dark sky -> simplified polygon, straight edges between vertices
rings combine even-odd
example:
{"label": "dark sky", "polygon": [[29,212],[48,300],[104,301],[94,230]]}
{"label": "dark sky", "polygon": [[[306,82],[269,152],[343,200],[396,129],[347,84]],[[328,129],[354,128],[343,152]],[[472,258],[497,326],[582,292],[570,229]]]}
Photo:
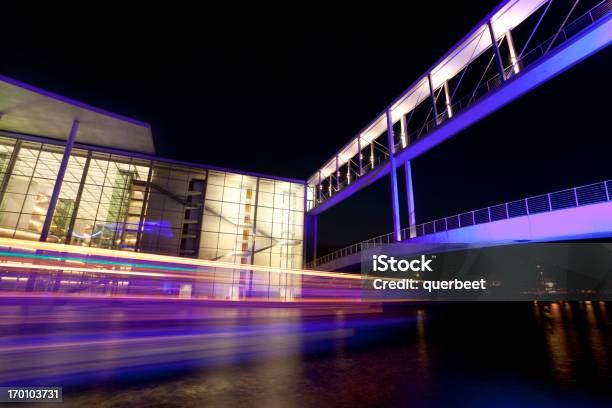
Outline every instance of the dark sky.
{"label": "dark sky", "polygon": [[[162,9],[157,16],[147,16],[139,10],[90,9],[77,18],[31,17],[4,22],[3,32],[12,33],[10,41],[3,41],[0,73],[99,107],[151,123],[158,155],[176,159],[304,179],[393,100],[496,5],[497,1],[427,2],[402,9],[369,5],[351,15],[344,11],[273,8],[253,10]],[[418,222],[525,196],[611,178],[609,116],[610,69],[609,49],[519,100],[418,159],[413,164]],[[385,179],[320,217],[320,254],[330,248],[351,243],[391,230],[389,184]]]}

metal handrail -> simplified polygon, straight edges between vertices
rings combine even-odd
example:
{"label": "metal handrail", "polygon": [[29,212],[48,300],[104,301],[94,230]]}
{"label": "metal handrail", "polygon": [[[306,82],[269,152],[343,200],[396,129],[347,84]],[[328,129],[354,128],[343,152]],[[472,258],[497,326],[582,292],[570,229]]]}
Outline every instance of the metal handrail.
{"label": "metal handrail", "polygon": [[[602,0],[602,1],[580,16],[575,19],[560,30],[558,34],[551,36],[532,49],[515,62],[504,69],[504,78],[508,79],[513,76],[521,74],[514,74],[513,70],[515,66],[519,66],[521,70],[537,61],[548,52],[559,46],[587,26],[605,16],[612,10],[612,0]],[[498,72],[470,93],[455,102],[451,102],[451,110],[454,116],[472,105],[490,92],[502,84],[499,73]],[[414,141],[419,140],[424,137],[441,124],[452,119],[445,115],[446,112],[441,112],[438,116],[438,126],[433,118],[425,122],[418,130],[411,132],[409,137],[414,137]],[[314,208],[319,205],[331,197],[330,196],[314,204]],[[399,148],[395,150],[396,153],[411,146],[408,144],[404,149],[400,143]],[[384,154],[388,156],[387,148],[378,142],[374,141],[374,143],[381,146],[385,149]],[[387,160],[375,160],[375,166]],[[372,169],[370,168],[361,174],[361,177]],[[552,41],[556,41],[556,45],[551,46]]]}
{"label": "metal handrail", "polygon": [[[504,77],[506,79],[519,74],[514,74],[513,70],[515,66],[519,66],[521,70],[530,65],[546,54],[545,49],[549,51],[562,44],[585,27],[606,15],[612,10],[612,0],[604,0],[599,3],[564,27],[557,36],[553,35],[548,38],[535,47],[504,69]],[[490,78],[469,94],[456,101],[451,103],[451,109],[453,116],[467,108],[494,89],[501,85],[499,73],[496,73]],[[434,119],[430,119],[419,128],[416,132],[416,141],[427,135],[432,129],[436,128]],[[438,115],[439,125],[450,118],[444,118],[444,111]],[[553,40],[557,42],[556,46],[548,48]]]}
{"label": "metal handrail", "polygon": [[[420,224],[413,227],[417,237],[450,230],[523,216],[604,202],[612,201],[612,179],[596,183],[529,197],[458,214]],[[388,233],[340,249],[319,258],[306,264],[306,267],[315,267],[339,258],[361,252],[362,250],[374,248],[395,242],[394,233]],[[402,241],[410,239],[410,227],[400,230]]]}

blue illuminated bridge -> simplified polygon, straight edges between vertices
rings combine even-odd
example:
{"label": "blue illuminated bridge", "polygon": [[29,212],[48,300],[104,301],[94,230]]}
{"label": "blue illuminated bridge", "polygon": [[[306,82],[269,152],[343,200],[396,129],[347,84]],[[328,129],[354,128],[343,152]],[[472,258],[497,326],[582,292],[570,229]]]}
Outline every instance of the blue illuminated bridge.
{"label": "blue illuminated bridge", "polygon": [[[351,139],[308,178],[309,196],[305,228],[307,266],[327,270],[338,270],[358,263],[361,250],[403,241],[426,243],[491,243],[562,240],[612,236],[612,181],[602,180],[593,184],[516,200],[416,225],[411,161],[502,107],[608,46],[612,40],[612,0],[597,2],[572,1],[560,2],[541,0],[507,0],[500,4],[361,131]],[[390,174],[392,207],[393,231],[388,234],[365,241],[323,256],[316,253],[318,215],[380,179]],[[408,208],[400,209],[397,172],[404,166]],[[409,227],[401,230],[400,213],[406,214]]]}

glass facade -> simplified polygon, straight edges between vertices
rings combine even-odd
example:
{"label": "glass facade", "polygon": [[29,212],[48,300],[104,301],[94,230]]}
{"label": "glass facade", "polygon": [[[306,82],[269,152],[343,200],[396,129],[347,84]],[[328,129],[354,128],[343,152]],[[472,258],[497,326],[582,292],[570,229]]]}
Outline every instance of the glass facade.
{"label": "glass facade", "polygon": [[204,258],[237,263],[247,263],[285,268],[300,268],[302,264],[302,254],[304,207],[304,186],[300,184],[210,170],[205,199],[204,221],[202,225],[202,236],[200,244],[200,253]]}
{"label": "glass facade", "polygon": [[[147,159],[74,148],[68,163],[48,235],[47,241],[75,245],[192,257],[234,263],[301,269],[303,253],[304,184],[171,163],[152,158]],[[64,152],[64,146],[0,137],[0,237],[39,240]]]}

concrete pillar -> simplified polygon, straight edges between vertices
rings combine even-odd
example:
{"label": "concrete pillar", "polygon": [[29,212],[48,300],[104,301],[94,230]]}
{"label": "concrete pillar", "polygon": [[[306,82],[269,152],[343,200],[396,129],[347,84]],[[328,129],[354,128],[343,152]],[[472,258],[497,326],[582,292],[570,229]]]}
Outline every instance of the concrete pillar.
{"label": "concrete pillar", "polygon": [[387,126],[390,168],[392,205],[393,227],[395,241],[401,241],[401,235],[399,207],[399,202],[397,180],[397,173],[395,157],[394,143],[393,123],[391,113],[389,110],[386,112]]}
{"label": "concrete pillar", "polygon": [[317,255],[318,222],[317,215],[305,214],[304,233],[304,240],[305,244],[304,257],[305,262],[312,260],[315,267],[316,267]]}
{"label": "concrete pillar", "polygon": [[42,229],[40,237],[40,241],[44,242],[47,238],[50,230],[51,224],[61,188],[68,163],[79,125],[79,121],[74,119],[64,153],[58,172],[57,177],[49,204],[46,217]]}
{"label": "concrete pillar", "polygon": [[408,160],[405,164],[405,170],[406,188],[407,194],[408,214],[410,238],[416,237],[416,222],[415,213],[414,198],[412,176],[411,166],[411,162]]}

